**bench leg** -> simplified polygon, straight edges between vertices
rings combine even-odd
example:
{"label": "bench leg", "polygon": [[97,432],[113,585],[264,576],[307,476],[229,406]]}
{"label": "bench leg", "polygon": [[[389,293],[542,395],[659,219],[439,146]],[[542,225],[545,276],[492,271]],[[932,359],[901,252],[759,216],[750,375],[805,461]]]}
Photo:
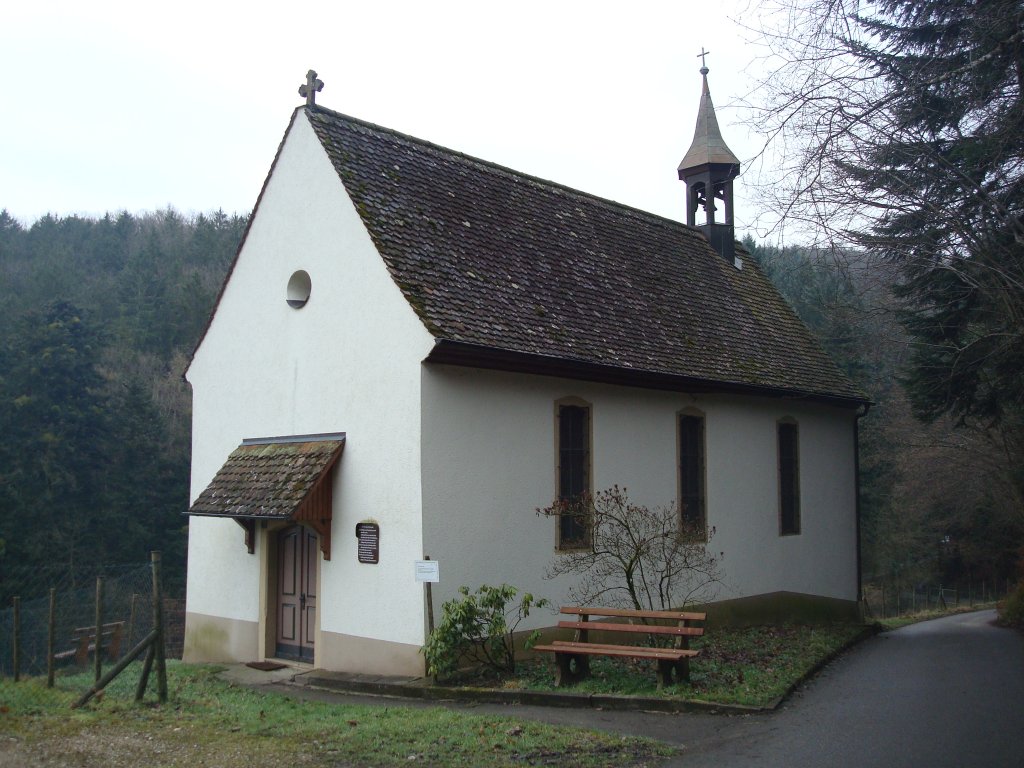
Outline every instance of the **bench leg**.
{"label": "bench leg", "polygon": [[690,683],[690,658],[685,658],[677,662],[675,666],[676,678],[677,682],[683,682]]}
{"label": "bench leg", "polygon": [[684,682],[689,683],[690,678],[689,671],[689,659],[685,658],[678,661],[664,660],[659,660],[657,673],[658,685],[659,689],[668,685],[678,684]]}
{"label": "bench leg", "polygon": [[563,687],[572,684],[589,676],[589,657],[567,653],[555,653],[555,687]]}
{"label": "bench leg", "polygon": [[657,663],[657,686],[659,690],[665,687],[673,684],[673,679],[672,675],[676,663],[670,660],[659,659]]}
{"label": "bench leg", "polygon": [[590,673],[590,657],[585,655],[579,655],[574,657],[575,663],[575,667],[576,679],[579,680],[589,677]]}
{"label": "bench leg", "polygon": [[555,653],[555,687],[562,687],[571,683],[572,674],[571,667],[571,658],[568,654]]}

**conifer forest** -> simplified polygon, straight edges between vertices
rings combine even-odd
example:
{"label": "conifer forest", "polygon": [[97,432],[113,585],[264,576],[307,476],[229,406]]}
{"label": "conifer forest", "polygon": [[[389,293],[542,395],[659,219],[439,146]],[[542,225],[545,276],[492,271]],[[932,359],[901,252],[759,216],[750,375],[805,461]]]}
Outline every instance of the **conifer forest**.
{"label": "conifer forest", "polygon": [[45,216],[27,227],[0,211],[0,435],[0,599],[6,607],[13,595],[29,596],[32,588],[86,583],[100,566],[144,562],[150,550],[162,550],[168,592],[184,592],[190,445],[190,391],[181,376],[240,240],[247,219],[220,212],[188,218],[168,210],[140,215],[117,213],[98,218]]}

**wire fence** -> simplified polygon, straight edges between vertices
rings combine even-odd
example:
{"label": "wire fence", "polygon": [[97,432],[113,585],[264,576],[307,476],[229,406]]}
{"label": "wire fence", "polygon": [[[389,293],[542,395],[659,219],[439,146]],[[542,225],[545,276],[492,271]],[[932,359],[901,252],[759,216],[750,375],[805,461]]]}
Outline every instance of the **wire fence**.
{"label": "wire fence", "polygon": [[[151,564],[145,564],[96,568],[91,580],[83,573],[76,574],[73,580],[64,572],[48,584],[53,575],[42,569],[34,580],[21,575],[20,584],[27,596],[14,595],[0,614],[0,678],[13,677],[15,669],[15,609],[12,603],[17,598],[18,635],[17,640],[18,672],[21,677],[46,676],[48,669],[48,644],[50,621],[50,593],[53,589],[54,654],[56,674],[71,674],[82,671],[82,635],[88,635],[85,644],[89,664],[93,664],[95,650],[87,647],[94,640],[97,612],[97,578],[102,579],[102,597],[99,614],[104,625],[114,625],[117,639],[103,654],[102,663],[109,666],[141,640],[153,629],[152,596],[153,592]],[[181,658],[184,630],[184,600],[164,598],[165,644],[167,658]]]}
{"label": "wire fence", "polygon": [[952,586],[921,584],[899,584],[883,581],[866,584],[863,589],[863,601],[866,614],[873,619],[891,618],[929,612],[973,607],[991,604],[1005,598],[1013,588],[1013,582],[1008,579],[1004,581],[984,581]]}

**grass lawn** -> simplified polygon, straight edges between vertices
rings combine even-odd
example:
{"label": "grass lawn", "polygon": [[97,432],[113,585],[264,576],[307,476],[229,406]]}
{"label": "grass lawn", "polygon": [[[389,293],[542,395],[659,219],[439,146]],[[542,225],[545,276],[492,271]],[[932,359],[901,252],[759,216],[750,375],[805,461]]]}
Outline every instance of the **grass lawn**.
{"label": "grass lawn", "polygon": [[[591,657],[591,677],[565,690],[576,692],[651,696],[760,707],[770,706],[823,661],[843,648],[866,630],[863,626],[837,625],[787,625],[775,627],[717,628],[692,643],[691,647],[701,650],[701,654],[691,661],[691,683],[657,690],[654,661]],[[456,678],[451,683],[465,685],[499,686],[506,689],[539,690],[555,690],[551,662],[547,658],[520,662],[515,674],[499,678],[480,676]]]}
{"label": "grass lawn", "polygon": [[135,706],[133,689],[140,675],[137,663],[117,679],[99,699],[76,711],[69,706],[93,682],[90,673],[58,678],[57,688],[45,689],[45,680],[0,681],[0,765],[64,766],[71,765],[137,766],[141,765],[252,768],[290,764],[301,766],[388,766],[399,765],[489,766],[535,765],[622,766],[654,765],[674,752],[660,743],[501,717],[462,714],[442,707],[354,706],[310,702],[234,686],[216,677],[217,668],[168,662],[170,702],[162,707],[151,702]]}
{"label": "grass lawn", "polygon": [[920,611],[887,618],[878,619],[878,624],[886,630],[891,630],[916,623],[955,614],[996,608],[996,602],[984,603],[979,603],[970,606],[964,605],[951,608]]}
{"label": "grass lawn", "polygon": [[[40,678],[17,683],[0,679],[0,767],[30,765],[45,768],[70,765],[136,766],[140,765],[254,768],[292,764],[299,766],[390,766],[401,764],[492,767],[534,765],[612,766],[653,766],[674,753],[671,747],[655,742],[496,716],[471,715],[440,707],[409,707],[398,705],[353,706],[304,701],[233,685],[219,678],[215,667],[168,662],[170,703],[157,707],[151,692],[142,706],[132,702],[139,671],[137,663],[83,709],[71,711],[70,704],[92,684],[90,672],[58,677],[57,688],[47,689]],[[657,691],[653,662],[592,658],[592,677],[570,689],[577,692],[666,697],[726,704],[769,706],[822,662],[864,632],[864,627],[846,625],[718,628],[693,643],[703,651],[691,664],[691,684]],[[521,662],[516,674],[498,678],[479,675],[453,680],[452,684],[553,691],[553,673],[547,659]]]}

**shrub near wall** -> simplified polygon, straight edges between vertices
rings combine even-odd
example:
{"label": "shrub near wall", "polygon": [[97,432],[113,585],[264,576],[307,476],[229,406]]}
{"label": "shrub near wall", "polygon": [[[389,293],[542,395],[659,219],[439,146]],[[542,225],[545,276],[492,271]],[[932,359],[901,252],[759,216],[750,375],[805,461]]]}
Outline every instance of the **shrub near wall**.
{"label": "shrub near wall", "polygon": [[[459,587],[460,596],[443,604],[441,621],[431,634],[422,650],[428,662],[428,675],[444,677],[455,672],[461,663],[477,664],[501,672],[514,672],[516,660],[514,635],[518,625],[529,615],[531,608],[543,608],[550,604],[546,599],[535,599],[530,593],[524,593],[517,603],[513,601],[518,591],[515,587],[503,584],[497,587],[483,585],[472,594],[466,586]],[[527,641],[528,648],[539,640],[539,631],[533,631]]]}

